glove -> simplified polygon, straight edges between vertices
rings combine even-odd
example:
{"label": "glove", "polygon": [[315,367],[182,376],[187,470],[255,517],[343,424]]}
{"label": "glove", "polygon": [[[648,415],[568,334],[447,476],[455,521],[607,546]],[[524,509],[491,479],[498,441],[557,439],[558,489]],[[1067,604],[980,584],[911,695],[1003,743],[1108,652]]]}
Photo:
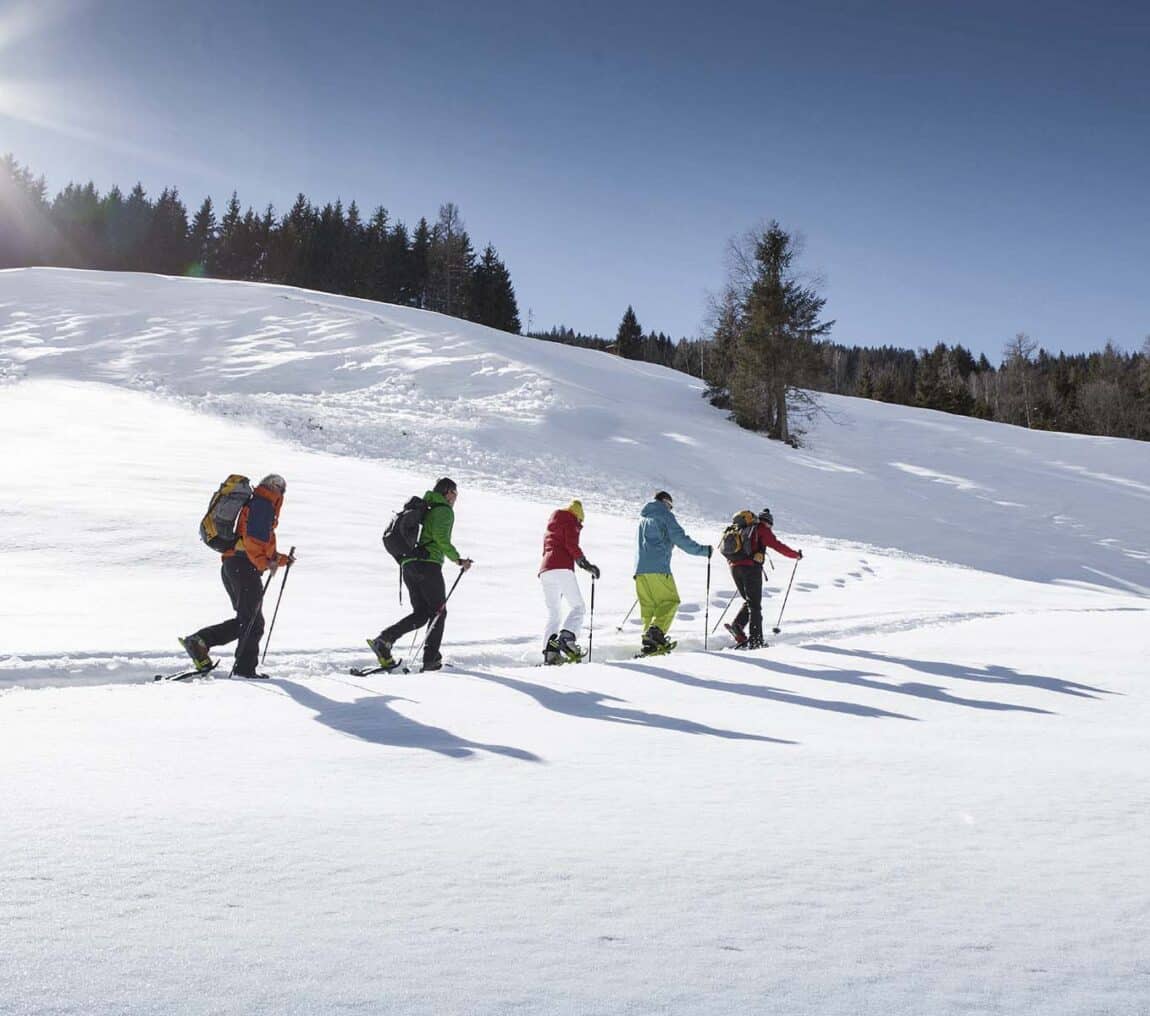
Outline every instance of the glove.
{"label": "glove", "polygon": [[798,550],[800,551],[797,551],[797,560],[802,560],[804,555],[803,554],[802,550]]}
{"label": "glove", "polygon": [[706,545],[706,556],[710,559],[713,554],[713,545]]}
{"label": "glove", "polygon": [[473,563],[472,559],[466,558],[461,558],[458,563],[459,567],[465,572],[469,570]]}
{"label": "glove", "polygon": [[590,573],[595,580],[598,580],[600,576],[600,569],[596,566],[592,564],[584,557],[579,559],[576,563],[580,568]]}
{"label": "glove", "polygon": [[293,554],[277,554],[276,566],[290,565],[295,563],[297,557]]}

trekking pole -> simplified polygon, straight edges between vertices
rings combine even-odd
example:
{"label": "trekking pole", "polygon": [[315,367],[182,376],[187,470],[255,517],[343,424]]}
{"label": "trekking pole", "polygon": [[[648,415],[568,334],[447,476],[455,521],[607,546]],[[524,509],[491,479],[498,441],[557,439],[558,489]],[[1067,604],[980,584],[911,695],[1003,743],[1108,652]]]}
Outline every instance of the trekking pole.
{"label": "trekking pole", "polygon": [[638,603],[638,599],[636,598],[627,613],[622,622],[618,625],[616,630],[622,632],[626,624]]}
{"label": "trekking pole", "polygon": [[706,652],[708,648],[709,628],[709,600],[711,580],[711,555],[708,553],[706,580],[705,609],[704,642],[704,651]]}
{"label": "trekking pole", "polygon": [[795,575],[799,559],[796,558],[794,567],[780,611],[776,625],[772,630],[775,635],[779,634],[781,630],[780,626],[782,617]]}
{"label": "trekking pole", "polygon": [[739,595],[737,591],[732,594],[719,618],[711,632],[713,635],[720,625],[734,600]]}
{"label": "trekking pole", "polygon": [[248,623],[238,643],[236,653],[228,677],[233,677],[236,664],[248,640],[256,619],[260,614],[264,598],[274,576],[269,573],[268,580],[264,583],[251,618]]}
{"label": "trekking pole", "polygon": [[594,615],[596,580],[592,574],[591,585],[588,638],[588,649],[586,659],[590,662],[593,647]]}
{"label": "trekking pole", "polygon": [[284,575],[273,613],[273,617],[269,626],[267,637],[262,655],[260,661],[261,667],[266,659],[266,655],[278,613],[287,579],[292,563],[294,563],[294,552],[296,548],[292,546],[289,552],[289,561],[284,570]]}
{"label": "trekking pole", "polygon": [[413,661],[415,656],[421,652],[430,632],[445,610],[448,602],[453,594],[465,571],[461,569],[444,600],[427,624],[423,637],[420,641],[417,648],[413,648],[412,655]]}

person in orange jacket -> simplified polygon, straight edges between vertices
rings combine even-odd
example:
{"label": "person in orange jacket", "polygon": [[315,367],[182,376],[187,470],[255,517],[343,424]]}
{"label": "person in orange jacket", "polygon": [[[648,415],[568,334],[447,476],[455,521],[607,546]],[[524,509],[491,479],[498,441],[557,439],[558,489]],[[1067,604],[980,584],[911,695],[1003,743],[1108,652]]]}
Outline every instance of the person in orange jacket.
{"label": "person in orange jacket", "polygon": [[287,483],[279,474],[270,474],[263,478],[238,516],[236,530],[238,538],[233,548],[222,554],[221,577],[235,612],[234,618],[203,628],[179,641],[192,659],[197,671],[204,672],[212,668],[209,655],[211,648],[238,640],[233,677],[251,679],[267,677],[257,672],[260,642],[264,628],[262,609],[263,587],[260,576],[267,571],[274,575],[278,567],[295,562],[293,557],[277,552],[275,532]]}

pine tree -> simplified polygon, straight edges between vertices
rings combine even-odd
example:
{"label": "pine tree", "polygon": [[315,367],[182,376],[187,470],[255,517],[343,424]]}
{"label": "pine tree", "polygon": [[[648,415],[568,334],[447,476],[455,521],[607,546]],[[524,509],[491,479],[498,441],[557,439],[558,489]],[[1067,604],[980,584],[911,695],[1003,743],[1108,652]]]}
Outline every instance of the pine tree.
{"label": "pine tree", "polygon": [[192,262],[191,273],[198,275],[214,275],[217,269],[216,258],[216,250],[218,241],[216,220],[211,198],[207,196],[192,221],[189,239],[189,245]]}
{"label": "pine tree", "polygon": [[505,331],[519,333],[521,329],[516,298],[509,274],[504,264],[499,258],[493,246],[488,244],[471,277],[469,319]]}
{"label": "pine tree", "polygon": [[636,359],[640,357],[643,334],[641,326],[632,307],[628,305],[617,330],[615,343],[617,354],[623,358]]}

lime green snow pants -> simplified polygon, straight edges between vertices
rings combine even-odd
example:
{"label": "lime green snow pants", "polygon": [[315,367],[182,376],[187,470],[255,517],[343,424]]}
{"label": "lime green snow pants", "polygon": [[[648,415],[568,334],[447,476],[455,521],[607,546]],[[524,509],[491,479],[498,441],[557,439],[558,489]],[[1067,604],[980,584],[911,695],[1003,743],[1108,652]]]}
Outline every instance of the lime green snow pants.
{"label": "lime green snow pants", "polygon": [[665,634],[669,631],[681,600],[672,574],[641,574],[634,577],[640,608],[644,632],[653,624]]}

